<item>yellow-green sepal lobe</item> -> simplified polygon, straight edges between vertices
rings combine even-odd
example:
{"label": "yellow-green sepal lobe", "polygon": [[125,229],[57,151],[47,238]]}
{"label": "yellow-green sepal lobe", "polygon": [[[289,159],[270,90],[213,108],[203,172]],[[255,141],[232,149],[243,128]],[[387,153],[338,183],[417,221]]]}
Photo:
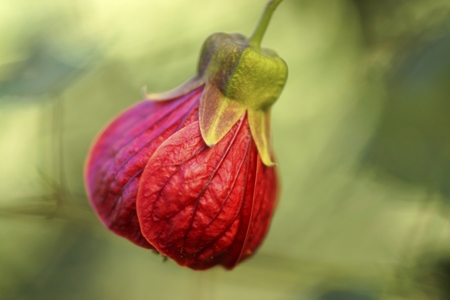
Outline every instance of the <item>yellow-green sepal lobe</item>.
{"label": "yellow-green sepal lobe", "polygon": [[199,118],[200,129],[202,137],[205,142],[209,147],[213,146],[223,138],[238,120],[242,117],[246,110],[246,108],[239,103],[230,99],[223,95],[219,89],[214,84],[207,84],[204,89],[200,99]]}
{"label": "yellow-green sepal lobe", "polygon": [[279,97],[283,89],[287,79],[287,67],[284,61],[276,55],[276,53],[267,49],[258,50],[251,46],[247,46],[241,53],[239,61],[232,71],[223,87],[224,93],[230,98],[245,105],[250,110],[266,110],[271,107]]}
{"label": "yellow-green sepal lobe", "polygon": [[258,150],[261,160],[265,165],[270,167],[277,165],[272,161],[270,138],[270,109],[265,111],[259,110],[248,110],[248,120],[251,133],[254,141]]}

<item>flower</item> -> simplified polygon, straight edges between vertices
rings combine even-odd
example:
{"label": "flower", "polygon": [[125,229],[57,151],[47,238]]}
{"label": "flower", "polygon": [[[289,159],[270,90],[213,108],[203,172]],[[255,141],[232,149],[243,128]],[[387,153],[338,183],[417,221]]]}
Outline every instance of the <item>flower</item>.
{"label": "flower", "polygon": [[259,48],[259,44],[268,21],[263,18],[282,0],[270,2],[254,35],[249,39],[237,34],[215,33],[204,42],[197,75],[182,86],[166,94],[146,95],[146,99],[124,112],[108,125],[93,144],[86,166],[86,186],[91,204],[105,226],[115,233],[145,248],[153,249],[174,260],[180,265],[200,270],[220,264],[229,269],[252,254],[260,246],[268,229],[277,198],[278,184],[269,144],[269,120],[270,108],[283,89],[287,76],[286,64],[273,51]]}

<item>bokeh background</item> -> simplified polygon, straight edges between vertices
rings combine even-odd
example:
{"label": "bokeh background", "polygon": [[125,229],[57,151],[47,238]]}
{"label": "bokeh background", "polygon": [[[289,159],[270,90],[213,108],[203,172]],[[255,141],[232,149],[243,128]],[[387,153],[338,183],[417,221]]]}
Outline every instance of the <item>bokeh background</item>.
{"label": "bokeh background", "polygon": [[325,300],[406,299],[450,299],[450,2],[446,0],[286,0],[278,7],[262,45],[274,49],[289,65],[290,75],[287,86],[273,110],[273,140],[282,179],[281,198],[267,239],[256,255],[230,272],[217,268],[204,272],[196,272],[179,266],[108,232],[90,209],[83,185],[83,165],[91,142],[104,125],[122,110],[140,100],[142,86],[156,93],[173,88],[194,74],[201,44],[213,32],[239,32],[250,36],[265,3],[261,0],[230,1],[222,0],[109,1],[103,0],[1,0],[0,9],[0,299],[310,299]]}

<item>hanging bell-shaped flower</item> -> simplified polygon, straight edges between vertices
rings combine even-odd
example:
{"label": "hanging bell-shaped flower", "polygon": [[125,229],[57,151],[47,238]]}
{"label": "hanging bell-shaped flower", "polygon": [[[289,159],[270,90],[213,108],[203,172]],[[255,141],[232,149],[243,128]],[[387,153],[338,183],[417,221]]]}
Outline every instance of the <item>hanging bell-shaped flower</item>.
{"label": "hanging bell-shaped flower", "polygon": [[180,87],[165,94],[147,95],[145,100],[125,111],[108,125],[93,144],[86,166],[86,184],[90,202],[104,224],[112,231],[145,248],[153,249],[174,260],[179,264],[194,269],[206,269],[218,264],[230,269],[254,252],[262,242],[268,230],[278,193],[277,177],[270,145],[270,109],[281,93],[287,78],[287,68],[285,62],[272,51],[260,48],[260,43],[274,9],[282,0],[274,0],[268,4],[258,27],[250,40],[239,34],[216,33],[209,37],[204,43],[196,76]]}

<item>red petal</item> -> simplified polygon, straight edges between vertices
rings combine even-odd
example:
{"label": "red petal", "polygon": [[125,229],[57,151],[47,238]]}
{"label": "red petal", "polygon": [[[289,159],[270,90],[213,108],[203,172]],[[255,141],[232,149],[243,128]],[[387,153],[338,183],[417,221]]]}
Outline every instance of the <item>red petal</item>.
{"label": "red petal", "polygon": [[154,248],[145,240],[140,231],[140,226],[136,214],[135,202],[142,172],[148,160],[159,145],[180,128],[192,122],[197,119],[198,103],[202,88],[200,88],[183,97],[170,101],[160,102],[144,101],[127,110],[110,124],[97,139],[92,148],[86,167],[87,189],[91,203],[104,224],[115,233],[126,238],[140,246],[148,248]]}
{"label": "red petal", "polygon": [[262,164],[251,136],[245,115],[216,146],[208,148],[201,138],[198,121],[190,124],[173,135],[156,150],[146,166],[141,178],[136,206],[142,233],[145,237],[158,251],[183,265],[195,269],[205,269],[220,263],[231,270],[238,262],[252,253],[260,244],[267,230],[276,196],[275,169],[266,167]]}

